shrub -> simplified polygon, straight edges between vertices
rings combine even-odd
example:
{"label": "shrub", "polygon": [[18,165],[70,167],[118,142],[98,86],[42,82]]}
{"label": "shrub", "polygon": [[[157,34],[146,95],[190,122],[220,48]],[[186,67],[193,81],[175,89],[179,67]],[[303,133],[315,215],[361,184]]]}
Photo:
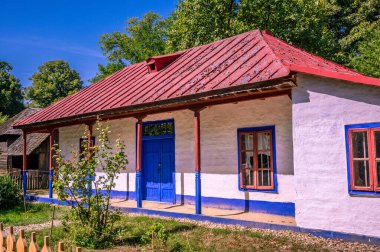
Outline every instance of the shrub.
{"label": "shrub", "polygon": [[[111,147],[108,137],[110,132],[108,124],[104,127],[102,123],[98,120],[96,130],[98,136],[96,145],[89,148],[87,140],[83,140],[82,153],[72,149],[73,159],[67,160],[63,157],[59,149],[55,149],[55,157],[59,171],[59,179],[54,182],[54,189],[57,193],[59,200],[73,202],[70,213],[67,217],[65,227],[70,234],[73,243],[80,246],[92,248],[102,248],[111,245],[114,241],[116,231],[113,224],[120,219],[120,213],[112,208],[110,204],[111,192],[115,186],[115,182],[119,174],[125,167],[128,162],[125,153],[125,146],[120,139],[117,139],[114,148]],[[101,168],[104,175],[96,176],[96,168]],[[86,130],[83,139],[87,139],[88,133]]]}
{"label": "shrub", "polygon": [[9,176],[0,176],[0,210],[4,210],[13,208],[21,203],[21,193],[19,189]]}
{"label": "shrub", "polygon": [[163,249],[166,245],[168,238],[168,233],[163,224],[159,223],[154,223],[151,227],[147,229],[145,233],[141,238],[142,242],[145,243],[151,242],[151,249],[154,251]]}

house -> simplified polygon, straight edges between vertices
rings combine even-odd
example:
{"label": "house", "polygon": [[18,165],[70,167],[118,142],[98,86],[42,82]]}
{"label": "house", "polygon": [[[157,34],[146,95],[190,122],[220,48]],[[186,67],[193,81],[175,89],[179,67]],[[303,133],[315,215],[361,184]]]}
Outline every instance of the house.
{"label": "house", "polygon": [[[14,124],[15,128],[23,130],[24,136],[36,132],[53,134],[54,130],[59,130],[59,142],[64,155],[69,159],[71,146],[78,148],[84,129],[88,128],[95,142],[92,126],[98,116],[104,120],[109,120],[112,131],[111,142],[120,136],[126,145],[129,162],[127,170],[120,175],[113,196],[136,201],[138,208],[143,200],[174,203],[195,204],[197,214],[202,214],[202,206],[209,206],[289,216],[295,216],[297,227],[362,235],[370,237],[380,237],[380,149],[380,85],[380,79],[368,77],[345,67],[319,57],[279,40],[266,31],[255,30],[235,36],[168,55],[151,57],[147,61],[131,65],[96,83]],[[24,169],[29,168],[24,161]]]}
{"label": "house", "polygon": [[[17,121],[29,116],[41,110],[38,108],[27,108],[25,109],[8,120],[0,126],[0,172],[3,173],[10,172],[13,178],[21,178],[23,151],[23,134],[22,130],[13,128],[12,124]],[[33,174],[34,180],[45,180],[45,182],[39,181],[39,186],[35,182],[33,187],[47,187],[49,164],[49,134],[43,133],[33,133],[28,135],[27,140],[27,146],[26,153],[29,165],[28,168],[30,174]]]}

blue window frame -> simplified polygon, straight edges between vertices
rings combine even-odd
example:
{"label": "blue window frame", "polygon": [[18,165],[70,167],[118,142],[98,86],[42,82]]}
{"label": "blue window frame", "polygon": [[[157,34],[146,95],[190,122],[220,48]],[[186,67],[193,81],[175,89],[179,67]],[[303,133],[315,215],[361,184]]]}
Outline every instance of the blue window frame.
{"label": "blue window frame", "polygon": [[348,190],[351,195],[374,195],[380,196],[380,123],[370,123],[366,124],[345,125],[346,151],[347,163],[348,185]]}
{"label": "blue window frame", "polygon": [[272,192],[277,192],[276,156],[275,126],[265,126],[263,127],[243,128],[237,129],[238,157],[239,190],[249,191]]}

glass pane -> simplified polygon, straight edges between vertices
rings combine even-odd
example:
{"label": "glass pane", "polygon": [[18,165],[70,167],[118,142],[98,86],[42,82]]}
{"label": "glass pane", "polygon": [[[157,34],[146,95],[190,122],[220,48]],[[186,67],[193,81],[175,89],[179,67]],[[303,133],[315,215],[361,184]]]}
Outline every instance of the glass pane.
{"label": "glass pane", "polygon": [[249,152],[242,152],[241,159],[241,163],[242,167],[240,168],[252,168],[253,166],[253,152],[251,151],[247,151]]}
{"label": "glass pane", "polygon": [[368,156],[368,147],[367,136],[367,132],[352,132],[352,147],[353,157],[356,158],[367,158]]}
{"label": "glass pane", "polygon": [[375,139],[374,142],[375,140],[376,154],[376,158],[380,158],[380,131],[375,131],[374,135]]}
{"label": "glass pane", "polygon": [[376,168],[377,176],[377,187],[380,187],[380,161],[379,161],[377,162],[376,163],[376,167],[377,169]]}
{"label": "glass pane", "polygon": [[268,132],[260,132],[258,133],[257,134],[257,138],[258,150],[269,150],[271,149],[270,138],[271,138],[270,135],[272,135]]}
{"label": "glass pane", "polygon": [[354,182],[355,186],[359,186],[368,187],[370,184],[369,164],[369,162],[367,161],[363,161],[359,160],[361,161],[354,161]]}
{"label": "glass pane", "polygon": [[253,134],[242,134],[241,137],[241,150],[253,150]]}
{"label": "glass pane", "polygon": [[259,170],[258,173],[258,185],[261,186],[271,186],[271,171],[265,170]]}
{"label": "glass pane", "polygon": [[270,152],[261,152],[263,153],[258,153],[258,168],[271,168],[271,161]]}
{"label": "glass pane", "polygon": [[243,171],[243,185],[248,186],[253,186],[254,184],[254,176],[253,169],[245,169],[241,170]]}

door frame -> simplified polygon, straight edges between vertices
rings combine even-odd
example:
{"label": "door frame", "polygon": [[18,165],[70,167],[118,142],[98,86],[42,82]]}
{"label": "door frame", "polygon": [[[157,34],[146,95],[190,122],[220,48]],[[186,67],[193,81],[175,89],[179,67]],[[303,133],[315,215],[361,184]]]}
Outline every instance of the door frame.
{"label": "door frame", "polygon": [[[176,177],[175,156],[175,123],[174,118],[170,118],[170,119],[147,121],[142,123],[143,127],[142,138],[142,144],[143,146],[145,142],[149,142],[149,140],[153,140],[170,139],[172,140],[173,148],[172,152],[173,156],[173,168],[172,172],[173,190],[173,196],[172,203],[175,204],[176,202]],[[172,134],[168,135],[152,136],[144,136],[144,126],[149,125],[153,125],[162,123],[166,123],[164,122],[172,122],[173,125]],[[137,157],[137,124],[136,122],[135,137],[135,161]],[[144,190],[145,186],[144,179],[144,168],[142,165],[142,170],[141,174],[142,180],[142,185],[141,191]],[[143,151],[141,154],[141,160],[145,159],[144,158],[143,155]],[[160,202],[162,201],[157,201]]]}

